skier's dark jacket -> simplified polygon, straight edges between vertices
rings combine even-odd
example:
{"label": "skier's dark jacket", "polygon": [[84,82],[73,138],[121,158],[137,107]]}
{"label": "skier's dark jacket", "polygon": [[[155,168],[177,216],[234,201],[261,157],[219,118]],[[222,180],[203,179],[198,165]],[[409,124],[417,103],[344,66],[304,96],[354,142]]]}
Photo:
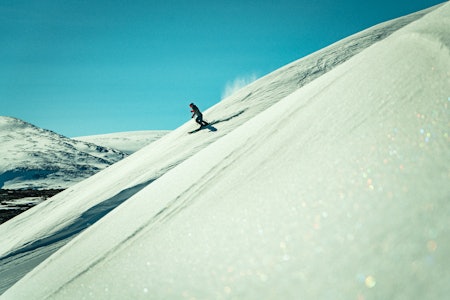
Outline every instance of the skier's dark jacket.
{"label": "skier's dark jacket", "polygon": [[202,118],[203,116],[199,109],[198,108],[195,104],[192,104],[190,105],[191,109],[192,114],[193,112],[192,119],[196,114],[198,118],[199,117]]}

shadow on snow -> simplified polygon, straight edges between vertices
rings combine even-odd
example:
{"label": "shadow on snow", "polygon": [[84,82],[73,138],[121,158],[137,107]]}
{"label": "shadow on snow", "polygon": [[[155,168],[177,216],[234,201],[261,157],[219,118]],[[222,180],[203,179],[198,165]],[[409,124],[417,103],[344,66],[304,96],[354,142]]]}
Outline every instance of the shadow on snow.
{"label": "shadow on snow", "polygon": [[69,238],[73,238],[79,233],[92,225],[102,218],[111,211],[155,180],[154,178],[148,181],[127,189],[123,190],[114,196],[88,209],[69,225],[53,234],[49,236],[33,242],[5,256],[0,258],[0,265],[2,260],[21,254],[35,250],[41,247],[47,246]]}
{"label": "shadow on snow", "polygon": [[245,109],[238,112],[237,113],[223,119],[215,120],[208,123],[209,124],[205,126],[201,126],[200,128],[190,131],[189,133],[193,133],[208,129],[210,132],[214,132],[217,131],[217,128],[213,126],[213,125],[224,122],[230,121],[230,120],[239,116],[245,112],[247,110]]}

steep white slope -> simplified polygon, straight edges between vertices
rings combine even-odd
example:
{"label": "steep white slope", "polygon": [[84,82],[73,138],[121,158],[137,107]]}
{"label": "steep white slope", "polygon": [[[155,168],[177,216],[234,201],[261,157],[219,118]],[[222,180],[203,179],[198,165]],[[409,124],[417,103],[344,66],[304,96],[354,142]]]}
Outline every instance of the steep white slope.
{"label": "steep white slope", "polygon": [[[104,299],[117,298],[276,299],[440,299],[448,297],[450,276],[446,266],[450,251],[449,229],[447,217],[450,207],[449,169],[450,151],[448,132],[450,83],[450,5],[446,4],[362,52],[343,64],[293,93],[171,170],[87,230],[39,266],[4,294],[5,299],[84,298]],[[180,135],[185,126],[161,140]],[[128,163],[139,159],[136,154]]]}
{"label": "steep white slope", "polygon": [[0,116],[0,188],[7,189],[33,188],[38,189],[49,189],[66,188],[92,175],[123,158],[126,154],[110,148],[72,140],[48,130],[41,129],[31,124],[15,118]]}
{"label": "steep white slope", "polygon": [[[0,237],[4,240],[0,244],[0,260],[15,253],[23,256],[23,253],[29,252],[49,243],[49,239],[57,243],[63,236],[67,237],[91,224],[107,211],[125,200],[133,194],[200,150],[222,137],[245,122],[299,88],[330,70],[371,45],[385,38],[403,26],[420,18],[433,9],[431,9],[383,23],[345,39],[311,55],[290,64],[254,82],[205,112],[205,116],[217,131],[211,132],[207,129],[192,135],[187,135],[196,125],[191,121],[131,156],[45,202],[0,226]],[[45,215],[46,222],[40,222]],[[88,222],[84,217],[89,214]]]}
{"label": "steep white slope", "polygon": [[131,154],[139,150],[167,134],[170,131],[159,131],[150,130],[146,131],[141,131],[123,132],[106,134],[89,136],[77,137],[73,139],[78,140],[116,149],[126,153]]}

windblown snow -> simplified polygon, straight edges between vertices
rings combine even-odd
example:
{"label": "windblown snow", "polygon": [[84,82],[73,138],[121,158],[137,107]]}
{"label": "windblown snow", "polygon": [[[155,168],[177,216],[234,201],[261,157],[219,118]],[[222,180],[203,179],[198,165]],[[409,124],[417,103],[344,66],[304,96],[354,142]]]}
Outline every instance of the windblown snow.
{"label": "windblown snow", "polygon": [[450,4],[446,3],[428,10],[378,25],[280,69],[242,89],[205,112],[212,126],[191,135],[186,133],[195,126],[191,121],[141,150],[0,226],[1,284],[9,289],[1,296],[5,299],[297,299],[445,299],[449,294],[450,228],[448,218],[450,210],[450,138]]}

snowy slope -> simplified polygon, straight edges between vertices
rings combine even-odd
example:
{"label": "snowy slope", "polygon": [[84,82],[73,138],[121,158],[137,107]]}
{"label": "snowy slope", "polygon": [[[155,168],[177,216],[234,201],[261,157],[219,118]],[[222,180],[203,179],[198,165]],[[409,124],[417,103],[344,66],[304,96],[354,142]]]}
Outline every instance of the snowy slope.
{"label": "snowy slope", "polygon": [[[163,174],[208,145],[222,137],[245,122],[299,88],[330,70],[371,45],[385,38],[390,34],[409,23],[422,17],[427,10],[381,24],[345,39],[282,68],[252,83],[205,112],[205,116],[218,130],[212,133],[202,131],[194,135],[185,134],[197,126],[191,121],[159,140],[94,177],[59,195],[36,210],[32,210],[9,222],[0,226],[0,233],[9,243],[0,243],[0,257],[21,250],[26,245],[52,235],[78,221],[80,216],[90,209],[118,198],[124,201],[127,197],[116,197],[126,191],[128,196],[159,177]],[[39,227],[26,225],[21,225],[33,229],[24,231],[19,224],[35,224],[43,215],[48,216],[51,210],[51,218],[47,217],[47,222],[41,223]]]}
{"label": "snowy slope", "polygon": [[31,124],[15,118],[0,116],[0,188],[7,189],[19,189],[24,188],[47,189],[66,188],[92,175],[123,158],[126,154],[113,149],[88,143],[75,141],[50,131],[39,128]]}
{"label": "snowy slope", "polygon": [[159,131],[150,130],[146,131],[141,131],[123,132],[106,134],[89,136],[77,137],[73,138],[73,139],[91,143],[105,147],[116,149],[128,154],[131,154],[137,151],[155,141],[170,132],[168,131]]}
{"label": "snowy slope", "polygon": [[[443,296],[448,279],[443,264],[449,249],[447,225],[444,218],[449,207],[443,200],[449,198],[448,177],[448,99],[450,84],[449,31],[449,5],[445,5],[402,29],[397,29],[420,17],[423,13],[384,24],[352,37],[268,75],[205,112],[217,131],[204,130],[192,135],[185,134],[194,124],[188,123],[138,152],[14,219],[0,226],[0,235],[6,242],[0,244],[3,265],[2,278],[12,278],[17,268],[26,267],[22,257],[34,258],[57,247],[78,231],[74,229],[105,205],[128,200],[32,271],[2,296],[6,299],[87,298],[264,298],[391,298],[421,295]],[[394,34],[386,38],[383,29]],[[36,222],[46,215],[46,222]],[[429,295],[429,285],[435,292]]]}

